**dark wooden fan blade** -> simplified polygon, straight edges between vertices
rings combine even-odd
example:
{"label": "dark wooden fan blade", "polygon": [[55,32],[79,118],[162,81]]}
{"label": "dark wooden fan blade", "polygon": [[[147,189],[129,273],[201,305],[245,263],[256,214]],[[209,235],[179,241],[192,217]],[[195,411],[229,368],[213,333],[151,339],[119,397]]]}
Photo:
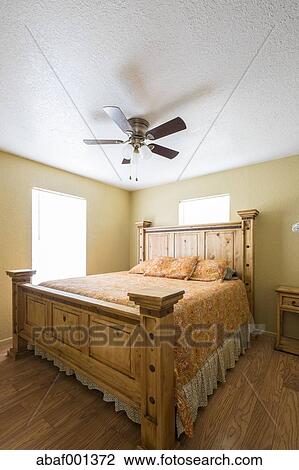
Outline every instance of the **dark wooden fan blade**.
{"label": "dark wooden fan blade", "polygon": [[179,117],[177,117],[157,127],[152,129],[147,132],[146,137],[151,140],[155,140],[163,137],[183,130],[187,128],[185,122]]}
{"label": "dark wooden fan blade", "polygon": [[113,106],[106,106],[102,108],[108,115],[117,125],[124,133],[131,134],[133,133],[133,129],[131,125],[124,114],[119,107]]}
{"label": "dark wooden fan blade", "polygon": [[131,160],[125,158],[122,160],[122,164],[130,164]]}
{"label": "dark wooden fan blade", "polygon": [[121,144],[125,142],[121,140],[97,139],[84,139],[83,142],[88,145],[94,145],[111,144]]}
{"label": "dark wooden fan blade", "polygon": [[169,148],[155,144],[150,144],[149,147],[152,152],[169,159],[172,159],[176,157],[179,153],[179,152]]}

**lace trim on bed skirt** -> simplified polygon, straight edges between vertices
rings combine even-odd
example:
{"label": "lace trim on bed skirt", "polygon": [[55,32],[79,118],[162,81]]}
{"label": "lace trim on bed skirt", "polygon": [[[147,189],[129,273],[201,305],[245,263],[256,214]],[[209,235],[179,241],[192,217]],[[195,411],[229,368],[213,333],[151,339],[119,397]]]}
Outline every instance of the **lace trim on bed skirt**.
{"label": "lace trim on bed skirt", "polygon": [[[208,405],[208,396],[212,395],[217,386],[218,382],[224,383],[227,369],[234,368],[236,362],[241,354],[244,354],[249,345],[250,336],[249,333],[249,325],[246,324],[241,326],[233,335],[224,342],[223,346],[219,347],[206,361],[202,368],[198,371],[195,377],[183,387],[188,403],[191,409],[192,421],[195,422],[199,408],[204,407]],[[176,422],[177,436],[179,437],[184,431],[178,411],[176,414]]]}
{"label": "lace trim on bed skirt", "polygon": [[[195,422],[199,407],[205,407],[208,403],[208,396],[212,394],[217,387],[218,382],[225,382],[226,370],[233,368],[240,355],[244,353],[249,344],[249,325],[242,326],[228,339],[224,342],[223,346],[219,347],[207,360],[203,366],[198,372],[194,378],[183,387],[186,396],[191,409],[193,422]],[[27,348],[36,352],[34,354],[53,362],[55,366],[68,375],[75,375],[77,380],[90,389],[95,389],[103,393],[103,400],[107,402],[114,402],[116,412],[121,411],[125,411],[129,419],[136,423],[140,424],[140,412],[136,409],[126,404],[113,395],[109,393],[97,384],[93,382],[73,369],[68,367],[62,362],[36,346],[28,344]],[[176,418],[176,427],[178,437],[185,431],[178,413],[177,411]]]}
{"label": "lace trim on bed skirt", "polygon": [[106,402],[114,402],[116,412],[121,411],[125,411],[129,419],[138,424],[140,424],[140,412],[136,409],[126,404],[120,400],[115,396],[106,391],[101,387],[86,377],[80,374],[75,370],[66,366],[63,362],[52,356],[48,353],[40,349],[36,346],[30,345],[28,344],[27,348],[35,351],[35,355],[41,356],[43,358],[53,362],[55,366],[59,368],[59,370],[64,372],[68,375],[75,375],[76,379],[86,386],[90,389],[94,389],[102,392],[103,396],[103,400]]}

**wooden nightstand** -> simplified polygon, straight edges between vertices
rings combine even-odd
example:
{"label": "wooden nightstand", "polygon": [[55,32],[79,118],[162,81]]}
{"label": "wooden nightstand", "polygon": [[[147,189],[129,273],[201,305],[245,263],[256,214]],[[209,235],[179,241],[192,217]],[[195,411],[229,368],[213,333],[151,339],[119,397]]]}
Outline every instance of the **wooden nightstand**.
{"label": "wooden nightstand", "polygon": [[277,334],[276,349],[282,351],[294,354],[299,356],[299,339],[291,338],[283,336],[283,328],[284,312],[291,312],[298,315],[299,320],[299,288],[291,287],[280,286],[276,291],[277,295]]}

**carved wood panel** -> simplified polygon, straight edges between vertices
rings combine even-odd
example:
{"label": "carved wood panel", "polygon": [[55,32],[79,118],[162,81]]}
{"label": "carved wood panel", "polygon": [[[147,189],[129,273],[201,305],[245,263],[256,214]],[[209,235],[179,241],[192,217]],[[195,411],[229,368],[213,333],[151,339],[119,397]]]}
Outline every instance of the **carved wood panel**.
{"label": "carved wood panel", "polygon": [[52,304],[52,323],[54,335],[59,340],[63,342],[76,349],[80,349],[80,332],[79,328],[80,324],[80,314],[76,311],[63,306],[59,306],[59,304]]}
{"label": "carved wood panel", "polygon": [[47,302],[37,298],[33,296],[27,296],[26,315],[25,319],[25,323],[32,326],[46,326],[47,304]]}
{"label": "carved wood panel", "polygon": [[186,233],[182,232],[184,233],[176,233],[175,236],[174,255],[175,257],[196,256],[198,255],[198,235],[195,233],[189,232],[191,233]]}
{"label": "carved wood panel", "polygon": [[152,233],[147,235],[146,240],[146,254],[147,252],[146,258],[149,259],[155,258],[161,256],[174,256],[174,233]]}
{"label": "carved wood panel", "polygon": [[[131,357],[131,348],[123,345],[128,344],[129,337],[129,333],[117,328],[112,325],[108,326],[108,325],[99,321],[92,320],[90,323],[91,328],[90,333],[90,356],[99,361],[110,366],[115,369],[132,376]],[[123,346],[121,350],[119,346]]]}
{"label": "carved wood panel", "polygon": [[206,232],[205,237],[205,259],[225,259],[229,262],[230,266],[234,267],[234,232],[229,231],[217,232]]}

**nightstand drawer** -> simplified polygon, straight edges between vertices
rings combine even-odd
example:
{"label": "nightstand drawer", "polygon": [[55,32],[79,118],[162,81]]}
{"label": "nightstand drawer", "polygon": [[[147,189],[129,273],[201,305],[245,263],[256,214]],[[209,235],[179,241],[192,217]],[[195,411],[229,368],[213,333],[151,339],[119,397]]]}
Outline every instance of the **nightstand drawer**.
{"label": "nightstand drawer", "polygon": [[282,306],[291,307],[297,308],[299,312],[299,297],[283,296],[282,297]]}

